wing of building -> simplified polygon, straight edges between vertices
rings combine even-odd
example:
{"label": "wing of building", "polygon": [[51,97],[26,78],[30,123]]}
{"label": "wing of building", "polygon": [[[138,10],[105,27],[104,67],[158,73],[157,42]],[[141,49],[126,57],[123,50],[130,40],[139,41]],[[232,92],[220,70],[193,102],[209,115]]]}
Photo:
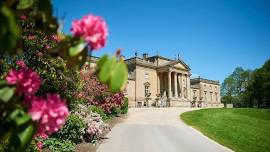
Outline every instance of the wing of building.
{"label": "wing of building", "polygon": [[[219,82],[198,77],[198,78],[191,79],[190,67],[186,63],[180,59],[174,60],[160,56],[154,56],[148,57],[148,54],[143,54],[143,57],[135,57],[125,60],[128,67],[128,82],[125,91],[126,96],[129,98],[129,106],[131,107],[156,106],[160,107],[177,106],[188,107],[192,106],[209,107],[222,107],[220,99],[220,86]],[[94,65],[99,58],[93,57],[90,63]]]}

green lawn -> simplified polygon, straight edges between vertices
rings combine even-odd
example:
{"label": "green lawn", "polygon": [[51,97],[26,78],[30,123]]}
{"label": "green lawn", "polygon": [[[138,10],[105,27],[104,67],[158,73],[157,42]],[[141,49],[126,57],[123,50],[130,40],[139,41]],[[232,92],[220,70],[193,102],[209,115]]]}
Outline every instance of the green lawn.
{"label": "green lawn", "polygon": [[238,109],[205,109],[188,112],[183,113],[180,117],[183,121],[197,129],[210,138],[230,148],[235,151],[242,152],[270,152],[270,111],[266,109],[248,109],[240,108]]}

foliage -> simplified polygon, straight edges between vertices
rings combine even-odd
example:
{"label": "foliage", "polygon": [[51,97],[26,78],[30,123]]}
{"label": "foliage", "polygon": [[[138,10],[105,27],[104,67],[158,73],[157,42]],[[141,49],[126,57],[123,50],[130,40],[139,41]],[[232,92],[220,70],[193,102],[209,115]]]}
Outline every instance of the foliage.
{"label": "foliage", "polygon": [[244,93],[247,89],[250,79],[251,79],[252,71],[248,70],[244,70],[243,68],[239,67],[237,67],[232,74],[227,77],[222,84],[221,90],[222,96],[222,101],[226,103],[233,103],[235,107],[238,107],[245,106],[245,102],[242,100],[244,99],[243,97]]}
{"label": "foliage", "polygon": [[70,141],[74,143],[78,143],[82,141],[83,140],[84,130],[86,128],[86,124],[84,123],[83,119],[82,119],[78,116],[74,114],[71,114],[66,121],[65,125],[63,127],[55,136],[60,139],[65,140],[65,139]]}
{"label": "foliage", "polygon": [[[11,0],[7,1],[0,1],[0,40],[1,64],[0,68],[1,72],[0,89],[0,141],[9,136],[9,151],[23,151],[29,146],[37,130],[46,130],[50,133],[57,131],[65,121],[63,120],[66,115],[62,116],[61,111],[66,105],[65,101],[66,98],[70,104],[78,99],[74,97],[74,92],[77,92],[81,85],[78,81],[78,71],[85,63],[87,54],[93,50],[93,45],[97,49],[104,46],[107,38],[107,31],[106,26],[99,25],[105,25],[105,21],[97,21],[90,24],[79,24],[75,26],[78,33],[74,33],[74,35],[67,36],[57,33],[58,25],[57,19],[53,15],[52,4],[51,0]],[[105,82],[113,92],[119,91],[126,82],[127,78],[127,69],[123,60],[118,56],[112,57],[105,56],[99,61],[97,74],[104,84]],[[56,122],[56,119],[46,118],[45,115],[50,110],[54,111],[49,116],[56,114],[61,115],[61,119]],[[16,65],[17,61],[24,61],[26,69],[20,69],[20,64]],[[92,41],[93,37],[98,35],[100,36],[101,40],[96,42]],[[59,124],[54,128],[44,127],[53,124]],[[52,105],[56,102],[62,105],[60,108]],[[114,95],[109,101],[114,100],[119,100]],[[57,92],[61,95],[64,99],[60,98]],[[108,70],[106,76],[104,69]],[[37,109],[42,109],[39,114]],[[85,18],[79,21],[84,22]],[[107,64],[112,63],[113,67]],[[86,29],[88,33],[83,33]],[[42,129],[40,124],[44,124]],[[9,77],[5,77],[7,73]],[[19,75],[23,75],[22,79]]]}
{"label": "foliage", "polygon": [[200,131],[207,136],[217,141],[217,142],[230,148],[234,151],[243,152],[252,152],[256,151],[261,152],[268,152],[270,149],[270,137],[269,139],[270,133],[269,131],[270,127],[270,113],[268,109],[234,108],[232,109],[205,109],[188,112],[182,114],[181,119],[186,123],[192,126]]}
{"label": "foliage", "polygon": [[106,121],[110,119],[110,117],[106,114],[102,108],[94,105],[91,105],[90,108],[92,112],[99,114],[102,118],[102,120]]}
{"label": "foliage", "polygon": [[71,142],[70,140],[64,139],[53,138],[49,138],[45,140],[43,144],[44,144],[44,148],[48,148],[51,150],[49,151],[56,152],[60,152],[58,151],[66,152],[70,152],[75,150],[75,143]]}
{"label": "foliage", "polygon": [[86,126],[84,129],[84,131],[83,136],[85,141],[89,142],[93,142],[99,138],[103,131],[107,129],[108,128],[106,124],[103,122],[102,118],[99,114],[92,111],[89,104],[78,104],[76,108],[74,109],[73,113],[83,120],[84,124],[86,124]]}
{"label": "foliage", "polygon": [[122,105],[123,101],[124,94],[122,92],[112,93],[111,93],[106,84],[102,84],[95,75],[94,75],[88,71],[85,71],[81,73],[81,75],[83,83],[82,91],[79,92],[78,97],[81,98],[82,98],[92,105],[94,105],[100,107],[107,113],[111,113],[111,111],[113,107],[118,108]]}
{"label": "foliage", "polygon": [[122,106],[121,107],[121,113],[123,114],[127,114],[128,112],[128,98],[126,97],[124,97],[124,102]]}
{"label": "foliage", "polygon": [[253,106],[262,107],[270,107],[270,82],[270,60],[268,60],[262,67],[257,69],[253,71],[247,70],[245,70],[241,68],[236,68],[233,73],[226,78],[222,84],[221,90],[222,94],[222,101],[225,103],[233,103],[235,108],[236,107],[255,107]]}

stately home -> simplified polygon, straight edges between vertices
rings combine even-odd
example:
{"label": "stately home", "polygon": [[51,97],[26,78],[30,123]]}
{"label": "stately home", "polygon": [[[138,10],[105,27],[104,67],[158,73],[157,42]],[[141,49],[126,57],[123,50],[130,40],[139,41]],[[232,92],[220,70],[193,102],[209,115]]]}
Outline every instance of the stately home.
{"label": "stately home", "polygon": [[[220,85],[218,81],[209,80],[200,77],[191,79],[191,70],[189,66],[182,60],[178,58],[174,60],[157,55],[149,57],[145,52],[142,57],[138,57],[136,54],[134,58],[126,59],[125,61],[128,67],[128,81],[125,92],[126,95],[129,99],[129,107],[148,107],[152,106],[163,107],[178,106],[187,107],[191,106],[208,107],[221,107],[222,105],[220,99]],[[99,58],[91,57],[92,67]]]}

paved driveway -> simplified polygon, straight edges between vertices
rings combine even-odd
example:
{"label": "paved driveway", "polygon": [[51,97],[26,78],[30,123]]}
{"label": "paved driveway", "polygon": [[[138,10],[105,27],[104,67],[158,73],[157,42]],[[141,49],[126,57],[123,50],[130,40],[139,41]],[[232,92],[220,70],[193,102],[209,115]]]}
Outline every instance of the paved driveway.
{"label": "paved driveway", "polygon": [[109,138],[101,144],[97,151],[100,152],[223,152],[230,151],[228,148],[224,147],[209,139],[194,129],[186,125],[179,119],[179,115],[184,112],[192,110],[194,109],[189,108],[133,108],[129,110],[128,117],[123,123],[117,124],[107,136]]}

